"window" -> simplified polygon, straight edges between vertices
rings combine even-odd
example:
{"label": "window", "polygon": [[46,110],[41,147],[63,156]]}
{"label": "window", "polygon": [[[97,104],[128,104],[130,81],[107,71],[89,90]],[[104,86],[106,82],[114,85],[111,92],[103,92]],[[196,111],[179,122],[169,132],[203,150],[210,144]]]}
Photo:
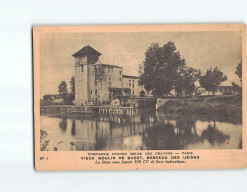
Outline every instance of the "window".
{"label": "window", "polygon": [[99,68],[95,67],[95,75],[98,75],[98,69]]}
{"label": "window", "polygon": [[120,78],[119,80],[121,81],[123,79]]}
{"label": "window", "polygon": [[109,82],[109,87],[111,87],[111,82]]}
{"label": "window", "polygon": [[132,85],[133,89],[134,87],[134,82]]}
{"label": "window", "polygon": [[122,71],[119,71],[120,76],[122,73]]}
{"label": "window", "polygon": [[128,81],[131,82],[131,80]]}
{"label": "window", "polygon": [[98,91],[96,89],[95,91],[95,95],[97,95]]}
{"label": "window", "polygon": [[96,87],[98,83],[97,82],[96,80],[95,83]]}
{"label": "window", "polygon": [[131,87],[131,83],[129,83],[129,87]]}
{"label": "window", "polygon": [[113,72],[113,68],[111,67],[108,68],[108,73],[112,73]]}
{"label": "window", "polygon": [[134,83],[134,80],[133,81]]}
{"label": "window", "polygon": [[92,90],[90,90],[90,94],[92,94]]}
{"label": "window", "polygon": [[109,80],[111,80],[111,77],[109,77]]}
{"label": "window", "polygon": [[85,71],[84,70],[84,68],[82,64],[81,66],[81,72]]}
{"label": "window", "polygon": [[133,96],[134,94],[134,89],[133,91]]}

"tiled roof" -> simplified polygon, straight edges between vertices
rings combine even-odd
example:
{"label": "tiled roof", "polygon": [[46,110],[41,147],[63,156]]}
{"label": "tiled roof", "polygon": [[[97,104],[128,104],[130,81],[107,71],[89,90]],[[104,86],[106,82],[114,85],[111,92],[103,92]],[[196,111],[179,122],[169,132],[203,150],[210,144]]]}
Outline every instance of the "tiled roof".
{"label": "tiled roof", "polygon": [[133,76],[127,75],[123,75],[123,78],[127,78],[136,79],[140,79],[140,77],[138,76]]}
{"label": "tiled roof", "polygon": [[122,68],[122,67],[114,65],[104,64],[101,65],[104,66],[115,68]]}
{"label": "tiled roof", "polygon": [[101,53],[100,53],[94,49],[90,46],[85,46],[87,47],[84,47],[80,50],[78,51],[74,54],[71,56],[75,57],[79,55],[92,54],[96,54],[101,55]]}

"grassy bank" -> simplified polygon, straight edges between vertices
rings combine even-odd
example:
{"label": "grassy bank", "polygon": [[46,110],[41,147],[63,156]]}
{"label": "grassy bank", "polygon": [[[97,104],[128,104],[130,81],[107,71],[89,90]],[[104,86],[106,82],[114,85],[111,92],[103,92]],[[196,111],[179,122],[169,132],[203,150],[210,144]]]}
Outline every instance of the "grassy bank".
{"label": "grassy bank", "polygon": [[159,113],[167,113],[188,114],[199,114],[216,115],[220,115],[226,117],[230,117],[237,118],[241,119],[242,115],[242,97],[240,96],[218,96],[214,97],[205,97],[186,99],[177,99],[169,100],[162,106],[156,111]]}

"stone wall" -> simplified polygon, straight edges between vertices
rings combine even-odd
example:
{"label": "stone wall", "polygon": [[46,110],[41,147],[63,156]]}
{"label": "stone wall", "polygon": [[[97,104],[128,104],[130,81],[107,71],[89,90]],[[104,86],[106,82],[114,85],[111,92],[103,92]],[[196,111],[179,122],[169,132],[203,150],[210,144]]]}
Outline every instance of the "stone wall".
{"label": "stone wall", "polygon": [[40,109],[40,114],[43,115],[52,115],[63,114],[75,112],[81,112],[85,111],[89,112],[90,111],[94,111],[92,106],[86,106],[80,107],[82,106],[66,105],[55,105],[51,106],[41,106]]}
{"label": "stone wall", "polygon": [[156,110],[165,104],[170,100],[168,99],[164,99],[158,98],[157,101],[156,106]]}

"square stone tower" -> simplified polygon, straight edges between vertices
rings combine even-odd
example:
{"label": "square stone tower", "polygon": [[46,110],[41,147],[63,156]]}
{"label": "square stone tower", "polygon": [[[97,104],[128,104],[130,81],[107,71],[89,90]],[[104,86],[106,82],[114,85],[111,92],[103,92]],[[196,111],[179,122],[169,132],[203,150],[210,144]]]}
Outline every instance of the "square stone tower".
{"label": "square stone tower", "polygon": [[86,46],[74,54],[72,55],[75,59],[75,104],[78,106],[86,104],[90,102],[94,101],[92,94],[91,85],[93,85],[95,81],[95,65],[99,59],[100,53],[91,47],[90,46]]}

